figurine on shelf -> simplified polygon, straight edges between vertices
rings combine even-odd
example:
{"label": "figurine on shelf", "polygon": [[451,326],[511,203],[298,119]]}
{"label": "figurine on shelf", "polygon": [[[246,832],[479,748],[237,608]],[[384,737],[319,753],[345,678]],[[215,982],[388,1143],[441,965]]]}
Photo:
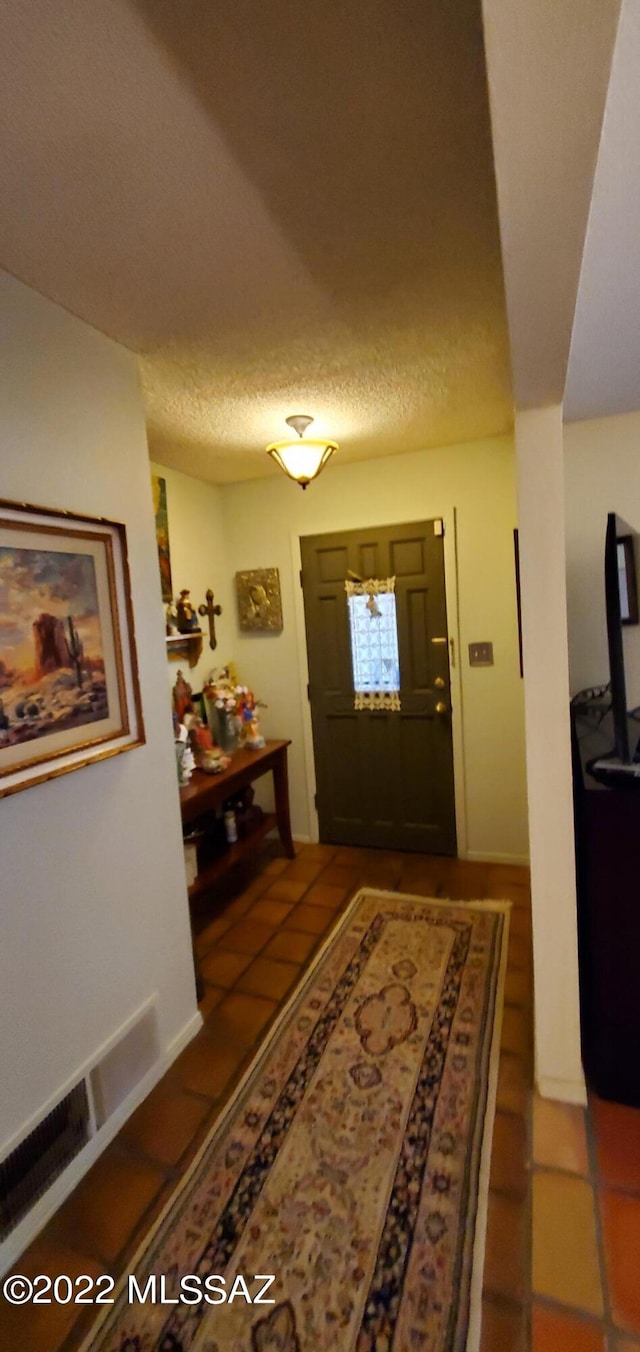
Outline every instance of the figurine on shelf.
{"label": "figurine on shelf", "polygon": [[166,636],[169,637],[177,633],[177,613],[176,608],[173,602],[169,602],[165,610],[165,626]]}
{"label": "figurine on shelf", "polygon": [[188,783],[195,768],[195,762],[188,735],[188,730],[183,724],[179,724],[175,741],[175,745],[178,779],[179,786],[183,786]]}
{"label": "figurine on shelf", "polygon": [[191,711],[193,707],[192,702],[193,695],[192,688],[183,675],[182,670],[178,670],[175,684],[173,690],[173,699],[175,714],[179,724],[183,723],[185,714]]}
{"label": "figurine on shelf", "polygon": [[180,634],[201,633],[196,611],[190,600],[190,589],[182,589],[176,604],[177,628]]}

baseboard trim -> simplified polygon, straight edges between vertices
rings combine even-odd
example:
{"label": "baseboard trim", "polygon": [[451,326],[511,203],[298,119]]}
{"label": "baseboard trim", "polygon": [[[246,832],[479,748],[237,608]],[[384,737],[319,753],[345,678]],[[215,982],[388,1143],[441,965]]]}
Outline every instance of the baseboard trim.
{"label": "baseboard trim", "polygon": [[181,1052],[198,1033],[203,1024],[203,1016],[197,1009],[190,1019],[166,1047],[165,1055],[166,1061],[165,1070],[169,1067]]}
{"label": "baseboard trim", "polygon": [[537,1089],[541,1097],[586,1107],[587,1101],[586,1083],[583,1076],[578,1079],[566,1079],[540,1075],[537,1079]]}
{"label": "baseboard trim", "polygon": [[502,864],[523,867],[529,867],[530,860],[528,855],[522,855],[494,852],[476,851],[468,850],[465,857],[468,861]]}
{"label": "baseboard trim", "polygon": [[197,1010],[164,1050],[156,1062],[89,1141],[81,1152],[16,1227],[0,1247],[0,1277],[10,1270],[17,1260],[67,1198],[117,1134],[128,1119],[153,1089],[180,1053],[198,1032],[203,1022],[201,1013]]}

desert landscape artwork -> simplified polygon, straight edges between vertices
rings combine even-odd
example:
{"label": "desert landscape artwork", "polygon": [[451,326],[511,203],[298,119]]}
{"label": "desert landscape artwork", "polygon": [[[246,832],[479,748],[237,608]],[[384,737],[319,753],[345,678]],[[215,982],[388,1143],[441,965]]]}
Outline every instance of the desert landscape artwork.
{"label": "desert landscape artwork", "polygon": [[0,797],[145,743],[137,664],[125,526],[103,519],[0,501]]}
{"label": "desert landscape artwork", "polygon": [[108,718],[109,710],[94,558],[91,554],[0,546],[0,750]]}

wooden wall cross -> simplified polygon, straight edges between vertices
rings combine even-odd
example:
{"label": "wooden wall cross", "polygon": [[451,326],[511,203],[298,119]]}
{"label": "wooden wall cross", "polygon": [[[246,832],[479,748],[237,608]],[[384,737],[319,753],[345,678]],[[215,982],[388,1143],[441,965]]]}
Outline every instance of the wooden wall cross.
{"label": "wooden wall cross", "polygon": [[206,604],[201,604],[198,608],[199,615],[208,617],[210,638],[209,645],[211,649],[215,649],[217,645],[217,640],[215,632],[215,616],[219,616],[222,612],[222,607],[218,604],[214,604],[214,594],[211,589],[207,589],[206,594]]}

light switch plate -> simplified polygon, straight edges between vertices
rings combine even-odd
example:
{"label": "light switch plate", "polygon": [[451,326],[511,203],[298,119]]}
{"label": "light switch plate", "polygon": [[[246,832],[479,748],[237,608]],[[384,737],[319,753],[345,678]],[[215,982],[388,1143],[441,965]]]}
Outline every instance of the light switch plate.
{"label": "light switch plate", "polygon": [[494,663],[493,648],[493,643],[485,641],[469,644],[469,660],[470,666],[492,666]]}

